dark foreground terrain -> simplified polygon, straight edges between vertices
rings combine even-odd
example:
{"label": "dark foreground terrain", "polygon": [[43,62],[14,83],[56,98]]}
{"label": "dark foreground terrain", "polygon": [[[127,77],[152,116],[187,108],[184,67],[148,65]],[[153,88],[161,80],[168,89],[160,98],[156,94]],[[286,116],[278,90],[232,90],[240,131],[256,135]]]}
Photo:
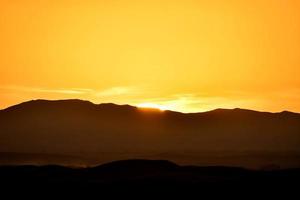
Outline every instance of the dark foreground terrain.
{"label": "dark foreground terrain", "polygon": [[236,193],[243,192],[248,195],[255,193],[275,194],[280,191],[285,195],[294,193],[298,194],[300,175],[300,169],[270,170],[249,170],[244,168],[215,166],[209,167],[185,166],[180,166],[171,162],[163,160],[125,160],[121,161],[117,161],[90,168],[71,168],[60,166],[51,165],[45,166],[0,166],[0,178],[2,189],[11,189],[16,192],[19,189],[25,189],[27,193],[31,191],[47,191],[51,193],[57,191],[70,192],[74,192],[90,190],[96,191],[102,194],[109,191],[113,190],[115,194],[121,191],[131,192],[135,193],[140,192],[144,192],[144,194],[150,194],[156,191],[161,191],[173,193],[189,191],[201,194],[208,193],[222,195],[218,192]]}

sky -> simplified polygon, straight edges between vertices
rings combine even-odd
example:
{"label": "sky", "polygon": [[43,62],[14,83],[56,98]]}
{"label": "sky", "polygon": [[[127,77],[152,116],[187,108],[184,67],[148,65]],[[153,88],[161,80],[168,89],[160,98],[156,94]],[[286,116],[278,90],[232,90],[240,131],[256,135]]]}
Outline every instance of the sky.
{"label": "sky", "polygon": [[137,0],[0,0],[0,109],[25,101],[33,99],[83,99],[98,103],[111,102],[119,104],[127,104],[145,107],[154,107],[184,112],[200,112],[220,108],[245,108],[263,111],[278,112],[285,110],[300,112],[300,1],[294,0]]}

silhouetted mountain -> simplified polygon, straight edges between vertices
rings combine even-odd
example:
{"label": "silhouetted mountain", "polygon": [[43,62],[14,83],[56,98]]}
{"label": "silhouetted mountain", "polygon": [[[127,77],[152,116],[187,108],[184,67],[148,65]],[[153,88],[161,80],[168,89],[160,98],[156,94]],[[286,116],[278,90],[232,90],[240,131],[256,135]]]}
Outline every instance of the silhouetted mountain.
{"label": "silhouetted mountain", "polygon": [[[60,191],[69,195],[75,194],[79,191],[89,190],[90,191],[95,189],[97,195],[102,195],[110,189],[113,193],[109,192],[110,196],[116,192],[123,196],[124,191],[133,195],[143,191],[143,195],[151,195],[155,191],[167,192],[169,196],[175,194],[188,190],[198,195],[202,196],[205,194],[211,196],[217,192],[226,192],[219,195],[223,196],[228,193],[235,194],[239,192],[246,192],[247,196],[255,192],[265,193],[269,196],[275,194],[279,191],[290,191],[285,193],[285,197],[292,192],[297,195],[298,190],[297,183],[300,177],[300,169],[294,169],[284,170],[262,171],[250,170],[234,167],[210,167],[188,166],[180,166],[168,161],[160,160],[121,160],[90,168],[69,168],[55,165],[43,166],[0,166],[0,182],[2,189],[7,188],[18,192],[20,188],[25,188],[26,193],[31,192],[35,193],[37,189],[51,193]],[[91,193],[85,193],[86,196]],[[186,196],[191,193],[185,193]]]}
{"label": "silhouetted mountain", "polygon": [[249,166],[260,166],[272,164],[285,166],[300,166],[300,114],[285,111],[278,113],[259,112],[250,110],[238,109],[218,109],[207,112],[188,114],[170,111],[161,111],[153,109],[142,109],[127,105],[105,104],[97,105],[87,101],[77,100],[62,100],[56,101],[36,100],[19,104],[0,111],[0,152],[8,152],[36,154],[57,154],[81,157],[86,164],[102,163],[115,160],[135,158],[167,159],[183,164]]}

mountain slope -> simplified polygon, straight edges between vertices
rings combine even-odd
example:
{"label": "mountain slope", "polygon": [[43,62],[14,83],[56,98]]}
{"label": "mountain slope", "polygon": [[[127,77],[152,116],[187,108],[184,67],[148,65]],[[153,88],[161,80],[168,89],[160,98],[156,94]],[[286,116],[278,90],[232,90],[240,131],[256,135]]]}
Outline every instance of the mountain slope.
{"label": "mountain slope", "polygon": [[218,154],[223,155],[227,152],[262,152],[288,156],[290,152],[300,154],[300,114],[288,112],[274,113],[259,112],[241,109],[219,109],[207,112],[186,114],[178,112],[140,109],[129,105],[101,104],[97,105],[87,101],[75,100],[61,100],[57,101],[35,100],[16,105],[0,111],[0,152],[19,152],[75,155],[104,156],[102,152],[108,152],[120,155],[127,154],[134,156],[166,153],[171,154],[200,154],[204,152],[219,152]]}

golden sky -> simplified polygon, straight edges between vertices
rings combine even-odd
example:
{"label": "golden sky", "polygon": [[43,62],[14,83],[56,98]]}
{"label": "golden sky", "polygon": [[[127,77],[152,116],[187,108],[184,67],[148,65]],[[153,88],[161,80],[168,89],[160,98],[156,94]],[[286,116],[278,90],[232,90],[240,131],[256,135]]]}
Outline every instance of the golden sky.
{"label": "golden sky", "polygon": [[185,112],[193,112],[210,110],[216,108],[232,108],[237,107],[268,111],[290,110],[300,113],[300,1],[294,0],[152,0],[0,0],[0,108],[32,99],[66,99],[73,98],[86,99],[96,103],[111,102],[122,104],[161,106],[162,108]]}

